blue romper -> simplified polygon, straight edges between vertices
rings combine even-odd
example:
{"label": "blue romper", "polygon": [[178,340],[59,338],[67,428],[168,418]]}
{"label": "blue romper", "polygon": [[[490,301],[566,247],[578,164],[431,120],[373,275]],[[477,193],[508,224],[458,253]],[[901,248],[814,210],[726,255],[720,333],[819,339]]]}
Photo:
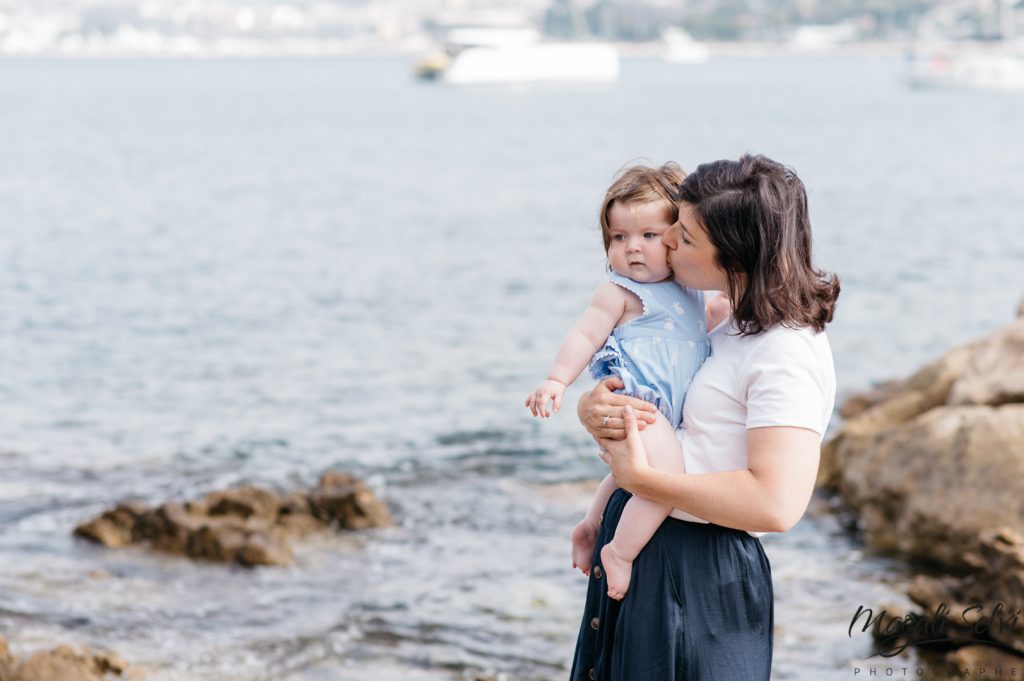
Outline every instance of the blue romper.
{"label": "blue romper", "polygon": [[626,386],[617,392],[642,399],[655,405],[676,429],[681,424],[684,400],[693,377],[710,353],[710,346],[706,330],[704,298],[703,292],[685,288],[672,281],[653,283],[639,283],[612,271],[610,281],[637,295],[642,300],[644,312],[642,316],[615,328],[603,347],[593,357],[590,364],[591,375],[598,380],[618,375]]}

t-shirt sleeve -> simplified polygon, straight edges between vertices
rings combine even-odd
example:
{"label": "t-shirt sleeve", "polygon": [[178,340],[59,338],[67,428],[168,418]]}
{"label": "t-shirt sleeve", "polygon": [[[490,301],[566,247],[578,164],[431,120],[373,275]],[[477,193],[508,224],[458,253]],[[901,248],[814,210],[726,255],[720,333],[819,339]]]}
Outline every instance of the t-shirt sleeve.
{"label": "t-shirt sleeve", "polygon": [[830,356],[824,356],[814,348],[808,337],[794,333],[765,344],[753,353],[745,369],[747,418],[746,428],[781,426],[805,428],[824,435],[835,400],[835,378]]}

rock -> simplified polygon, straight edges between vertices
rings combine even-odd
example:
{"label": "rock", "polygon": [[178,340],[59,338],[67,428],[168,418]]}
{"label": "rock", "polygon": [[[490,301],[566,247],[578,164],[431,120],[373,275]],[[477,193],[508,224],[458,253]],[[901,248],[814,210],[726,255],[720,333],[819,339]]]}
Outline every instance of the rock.
{"label": "rock", "polygon": [[110,676],[123,677],[137,676],[124,660],[111,651],[94,651],[78,646],[62,645],[52,650],[37,652],[19,663],[10,655],[5,638],[0,637],[0,681],[102,681]]}
{"label": "rock", "polygon": [[965,368],[952,386],[947,404],[952,405],[998,405],[1015,402],[1024,402],[1024,320],[1019,320],[993,336],[986,342],[976,346]]}
{"label": "rock", "polygon": [[909,378],[890,386],[879,399],[851,397],[847,402],[860,399],[867,403],[864,409],[847,421],[836,436],[823,445],[817,483],[820,487],[835,488],[839,481],[838,477],[845,464],[841,445],[846,441],[870,438],[945,403],[955,380],[961,375],[969,360],[975,343],[956,349],[920,370]]}
{"label": "rock", "polygon": [[[1024,655],[1024,538],[1007,527],[983,533],[978,542],[978,550],[967,555],[964,562],[972,567],[966,574],[933,577],[920,575],[914,579],[908,591],[910,598],[927,612],[945,604],[951,613],[953,638],[972,644],[981,641],[993,641]],[[972,629],[972,623],[979,621],[984,615],[992,622],[982,631]]]}
{"label": "rock", "polygon": [[890,398],[902,389],[906,382],[901,380],[891,380],[882,383],[866,392],[853,395],[846,399],[840,409],[840,416],[844,419],[851,419],[871,407]]}
{"label": "rock", "polygon": [[0,681],[8,681],[12,678],[15,661],[9,650],[6,638],[0,635]]}
{"label": "rock", "polygon": [[363,529],[371,527],[391,526],[393,522],[386,506],[360,481],[347,474],[331,470],[322,476],[317,487],[309,496],[309,505],[313,516],[335,527],[346,529]]}
{"label": "rock", "polygon": [[1024,666],[1024,658],[992,646],[984,645],[973,645],[960,648],[948,654],[945,659],[946,664],[960,670],[967,670],[968,674],[959,678],[1013,678],[1010,674],[1011,669],[1021,670]]}
{"label": "rock", "polygon": [[262,535],[253,535],[247,539],[237,550],[233,561],[244,566],[273,565],[287,565],[293,561],[293,555],[290,547],[283,541],[275,537],[268,538]]}
{"label": "rock", "polygon": [[927,613],[946,603],[954,612],[977,605],[991,609],[1000,603],[1011,611],[1022,610],[1012,625],[979,635],[967,622],[951,628],[952,645],[965,660],[990,642],[1024,655],[1024,478],[1024,316],[992,335],[955,349],[903,380],[891,382],[867,394],[851,397],[843,407],[848,419],[838,433],[823,446],[818,485],[837,491],[844,504],[856,513],[867,544],[926,563],[944,574],[914,579],[908,594]]}
{"label": "rock", "polygon": [[350,475],[337,471],[329,471],[322,476],[317,487],[309,492],[292,492],[283,496],[271,490],[255,486],[246,486],[209,493],[202,499],[183,502],[169,501],[151,509],[139,503],[122,503],[76,528],[74,535],[111,547],[145,544],[155,549],[184,555],[198,559],[233,563],[245,566],[290,564],[294,559],[288,540],[328,527],[349,530],[389,526],[393,524],[387,508],[362,482]]}
{"label": "rock", "polygon": [[255,517],[259,518],[272,519],[276,518],[281,502],[280,496],[266,489],[250,486],[244,486],[225,492],[215,492],[207,496],[208,515],[232,515],[244,518]]}
{"label": "rock", "polygon": [[110,547],[119,547],[131,544],[134,540],[135,520],[144,512],[145,508],[143,504],[130,502],[121,504],[97,518],[87,523],[78,526],[75,530],[76,535]]}
{"label": "rock", "polygon": [[102,679],[103,673],[92,657],[77,649],[67,646],[61,646],[53,650],[37,653],[20,665],[15,678],[19,679],[32,679],[36,681],[90,681],[94,679]]}
{"label": "rock", "polygon": [[984,531],[1004,525],[1024,527],[1024,404],[1000,406],[939,407],[876,435],[845,438],[837,448],[836,457],[843,465],[839,489],[844,502],[858,511],[867,542],[873,546],[956,569],[965,569],[964,554],[978,549],[977,540]]}

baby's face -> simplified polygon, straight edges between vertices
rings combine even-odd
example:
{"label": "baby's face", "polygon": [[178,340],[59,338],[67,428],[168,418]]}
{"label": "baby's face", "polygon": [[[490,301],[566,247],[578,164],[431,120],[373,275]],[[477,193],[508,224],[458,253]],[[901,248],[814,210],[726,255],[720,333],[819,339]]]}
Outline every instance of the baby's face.
{"label": "baby's face", "polygon": [[672,227],[665,217],[665,206],[661,203],[624,204],[616,202],[611,207],[609,212],[610,242],[607,254],[611,268],[617,273],[638,282],[649,283],[661,281],[672,275],[667,258],[667,248],[662,242],[662,235]]}

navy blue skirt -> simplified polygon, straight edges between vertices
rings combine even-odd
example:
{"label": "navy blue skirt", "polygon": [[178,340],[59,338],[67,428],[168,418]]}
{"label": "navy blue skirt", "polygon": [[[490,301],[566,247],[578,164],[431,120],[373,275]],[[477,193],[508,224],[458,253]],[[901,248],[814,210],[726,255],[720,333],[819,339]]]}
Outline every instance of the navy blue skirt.
{"label": "navy blue skirt", "polygon": [[600,549],[611,540],[626,502],[632,496],[620,488],[609,498],[597,542],[588,591],[571,674],[571,681],[768,681],[771,671],[773,624],[773,593],[770,566],[759,540],[745,532],[713,525],[667,518],[634,562],[629,590],[622,602],[609,599],[600,561]]}

